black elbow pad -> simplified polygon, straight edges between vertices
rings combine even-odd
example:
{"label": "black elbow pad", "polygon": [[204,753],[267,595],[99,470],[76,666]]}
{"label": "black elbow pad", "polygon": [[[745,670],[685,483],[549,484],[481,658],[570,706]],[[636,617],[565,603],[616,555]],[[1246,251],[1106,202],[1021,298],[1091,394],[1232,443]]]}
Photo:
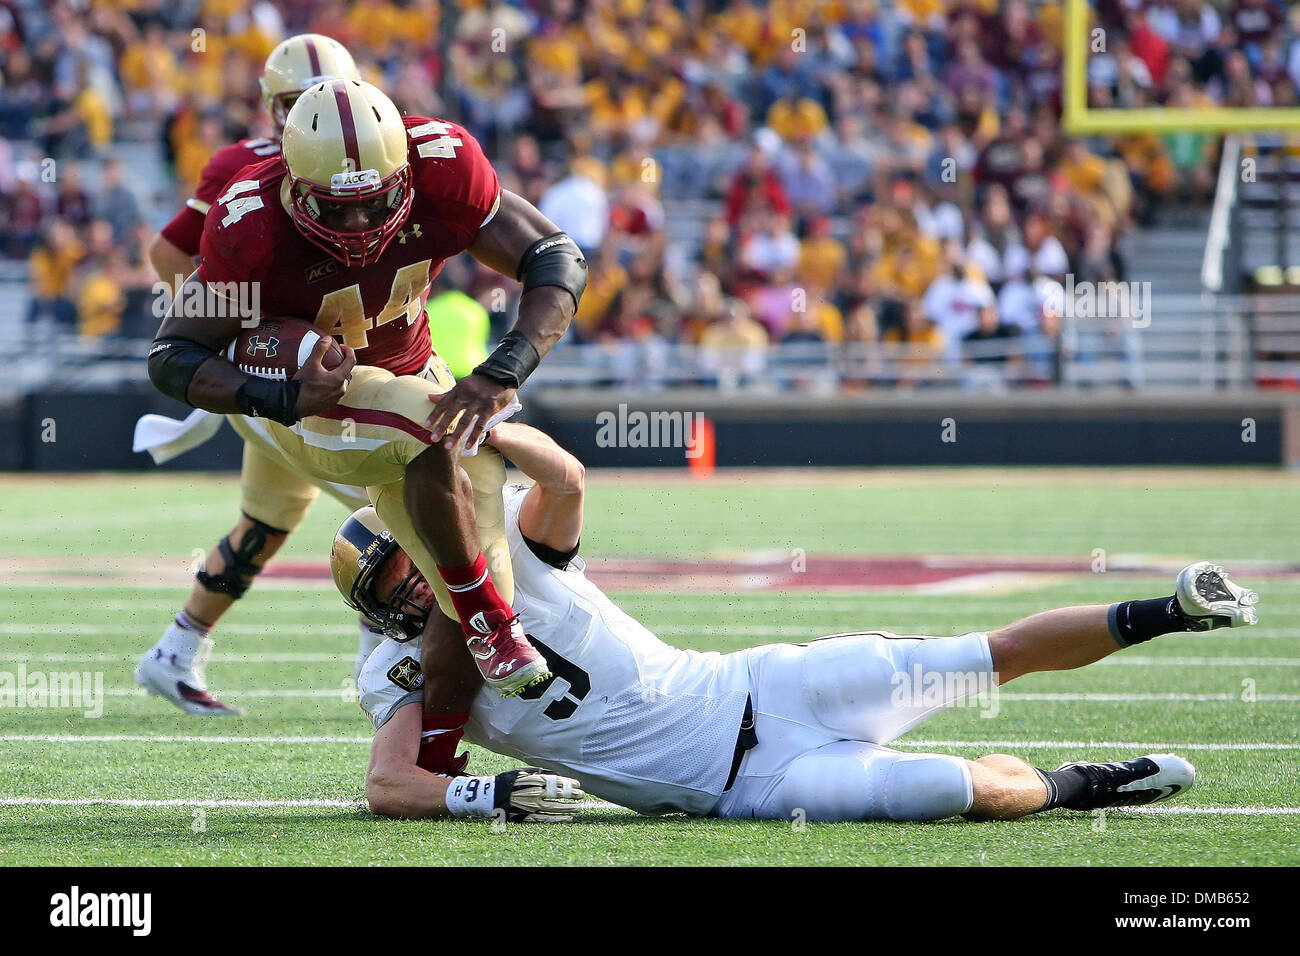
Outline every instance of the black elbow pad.
{"label": "black elbow pad", "polygon": [[187,398],[188,388],[199,367],[219,353],[190,339],[175,337],[162,337],[154,340],[148,355],[148,367],[151,380],[157,389],[164,394],[186,404],[191,404]]}
{"label": "black elbow pad", "polygon": [[557,286],[569,291],[574,300],[575,309],[587,282],[588,268],[585,258],[574,240],[565,233],[560,232],[541,238],[531,245],[521,258],[516,278],[523,282],[524,293],[539,286]]}

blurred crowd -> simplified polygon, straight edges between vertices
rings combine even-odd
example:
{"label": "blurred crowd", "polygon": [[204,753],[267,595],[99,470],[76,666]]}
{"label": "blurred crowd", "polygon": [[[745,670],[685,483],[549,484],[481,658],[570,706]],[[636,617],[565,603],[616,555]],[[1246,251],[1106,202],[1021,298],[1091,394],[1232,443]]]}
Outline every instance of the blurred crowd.
{"label": "blurred crowd", "polygon": [[[674,342],[743,355],[773,343],[894,343],[940,362],[999,362],[1017,349],[992,346],[1024,339],[1021,358],[1055,340],[1060,328],[1049,302],[1067,273],[1075,282],[1125,279],[1119,238],[1166,207],[1206,203],[1212,192],[1219,141],[1210,135],[1144,133],[1108,139],[1069,139],[1060,129],[1062,3],[1013,0],[461,0],[453,5],[433,0],[0,0],[0,254],[29,260],[36,309],[98,335],[119,328],[128,298],[153,281],[142,254],[149,232],[178,209],[210,153],[236,138],[269,133],[256,86],[262,60],[280,38],[303,30],[329,34],[349,46],[362,70],[407,112],[458,119],[481,139],[507,187],[529,198],[585,248],[592,270],[573,333],[578,340],[651,354]],[[1096,0],[1093,15],[1104,41],[1088,55],[1088,96],[1094,106],[1289,106],[1300,91],[1300,8],[1269,0]],[[172,183],[140,183],[111,158],[122,138],[153,141]],[[448,277],[488,305],[498,280],[472,263],[459,262]],[[12,141],[35,143],[36,157],[16,154]],[[54,159],[57,177],[42,178],[41,159]],[[761,366],[742,358],[739,375],[757,375]],[[1038,363],[1028,378],[1051,377],[1050,363]]]}

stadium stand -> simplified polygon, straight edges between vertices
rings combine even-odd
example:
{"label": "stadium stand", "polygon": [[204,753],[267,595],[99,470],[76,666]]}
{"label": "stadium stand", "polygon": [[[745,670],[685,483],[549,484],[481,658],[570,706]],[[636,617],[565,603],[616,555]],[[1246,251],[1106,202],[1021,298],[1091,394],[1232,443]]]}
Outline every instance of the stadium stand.
{"label": "stadium stand", "polygon": [[[1016,388],[1295,385],[1294,369],[1252,367],[1263,356],[1285,355],[1259,335],[1293,335],[1296,310],[1274,309],[1266,323],[1248,302],[1203,299],[1191,263],[1203,260],[1222,140],[1200,132],[1069,139],[1060,128],[1062,4],[1021,0],[528,0],[272,2],[128,0],[118,3],[4,0],[0,4],[0,316],[0,349],[22,349],[27,369],[5,388],[34,388],[56,367],[82,368],[78,381],[144,380],[141,343],[157,324],[144,243],[185,196],[210,152],[236,137],[269,131],[257,108],[256,79],[263,56],[285,34],[309,29],[334,35],[355,51],[363,71],[408,110],[461,119],[480,137],[508,186],[536,202],[585,245],[593,272],[571,339],[549,359],[537,381],[552,386],[866,389],[906,387]],[[1189,105],[1288,106],[1300,99],[1300,11],[1276,2],[1099,2],[1093,13],[1112,41],[1088,61],[1089,102],[1099,106]],[[1242,192],[1230,218],[1237,242],[1223,263],[1252,273],[1257,235],[1261,216],[1296,220],[1295,195],[1269,186],[1268,169],[1296,170],[1293,146],[1262,147],[1260,183]],[[1073,314],[1070,289],[1140,280],[1159,296],[1159,321],[1145,325],[1130,303],[1100,320]],[[487,306],[499,281],[473,262],[456,262],[447,277]],[[492,314],[497,331],[511,322],[510,303]]]}

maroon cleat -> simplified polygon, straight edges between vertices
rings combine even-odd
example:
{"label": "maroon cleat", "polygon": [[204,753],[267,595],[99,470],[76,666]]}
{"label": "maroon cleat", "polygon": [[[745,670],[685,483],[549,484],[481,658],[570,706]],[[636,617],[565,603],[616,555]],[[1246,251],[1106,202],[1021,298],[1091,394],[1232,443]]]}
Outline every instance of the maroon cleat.
{"label": "maroon cleat", "polygon": [[503,697],[515,696],[527,687],[545,680],[552,675],[545,660],[526,638],[517,615],[505,610],[491,610],[474,614],[464,629],[468,647],[486,683],[500,692]]}

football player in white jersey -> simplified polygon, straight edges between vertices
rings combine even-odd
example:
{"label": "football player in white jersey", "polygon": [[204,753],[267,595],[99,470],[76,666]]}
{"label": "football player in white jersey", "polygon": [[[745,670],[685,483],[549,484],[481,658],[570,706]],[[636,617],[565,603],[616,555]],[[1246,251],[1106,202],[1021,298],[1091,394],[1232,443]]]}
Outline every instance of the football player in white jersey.
{"label": "football player in white jersey", "polygon": [[1011,819],[1059,807],[1082,811],[1165,800],[1192,787],[1196,770],[1180,755],[1157,754],[1111,763],[1072,762],[1048,771],[1004,753],[968,760],[951,755],[899,752],[886,744],[938,711],[984,689],[1034,671],[1074,669],[1161,634],[1254,624],[1256,595],[1230,582],[1222,568],[1201,562],[1180,572],[1174,594],[1162,598],[1045,611],[991,632],[948,638],[905,638],[878,632],[837,635],[802,644],[769,645],[728,654],[682,650],[667,645],[620,609],[586,578],[577,550],[582,524],[584,468],[542,432],[510,422],[493,429],[489,440],[536,483],[505,486],[507,535],[516,579],[515,606],[526,632],[554,672],[552,679],[508,700],[484,688],[453,623],[429,613],[433,593],[370,510],[357,511],[341,528],[331,557],[336,582],[349,603],[394,631],[368,660],[359,679],[360,703],[376,727],[365,791],[372,811],[390,816],[426,817],[466,756],[455,757],[460,738],[580,780],[588,792],[640,812],[832,821],[874,820]]}

